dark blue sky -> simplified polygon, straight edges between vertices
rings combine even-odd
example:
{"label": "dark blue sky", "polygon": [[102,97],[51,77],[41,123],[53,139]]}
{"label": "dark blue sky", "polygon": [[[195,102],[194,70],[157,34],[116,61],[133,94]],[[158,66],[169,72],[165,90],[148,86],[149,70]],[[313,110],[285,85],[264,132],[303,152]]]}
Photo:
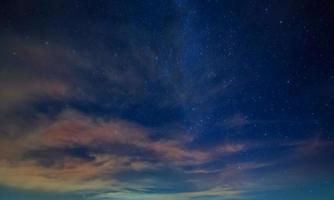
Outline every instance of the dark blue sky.
{"label": "dark blue sky", "polygon": [[333,106],[334,100],[334,4],[330,1],[293,0],[289,1],[270,0],[264,1],[186,0],[162,1],[103,1],[24,1],[3,1],[0,12],[0,199],[21,200],[25,199],[112,200],[144,199],[163,200],[270,199],[310,199],[329,200],[333,198],[334,176]]}

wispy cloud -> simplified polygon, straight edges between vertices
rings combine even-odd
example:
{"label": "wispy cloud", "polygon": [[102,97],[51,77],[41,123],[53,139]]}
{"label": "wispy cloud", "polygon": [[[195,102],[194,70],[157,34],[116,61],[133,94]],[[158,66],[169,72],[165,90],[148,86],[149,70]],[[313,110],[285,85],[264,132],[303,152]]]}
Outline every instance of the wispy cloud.
{"label": "wispy cloud", "polygon": [[223,126],[230,129],[241,128],[250,123],[248,117],[240,113],[237,113],[223,120]]}

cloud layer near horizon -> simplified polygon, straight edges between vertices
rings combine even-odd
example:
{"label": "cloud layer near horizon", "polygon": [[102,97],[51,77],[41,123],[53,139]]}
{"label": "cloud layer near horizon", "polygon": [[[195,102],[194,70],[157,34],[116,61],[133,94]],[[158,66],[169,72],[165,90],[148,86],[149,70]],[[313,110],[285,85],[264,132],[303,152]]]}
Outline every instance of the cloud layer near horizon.
{"label": "cloud layer near horizon", "polygon": [[[92,192],[97,199],[103,199],[108,197],[124,199],[142,197],[155,199],[159,198],[184,199],[208,195],[230,197],[236,198],[252,188],[264,187],[260,180],[254,181],[249,172],[263,168],[268,168],[285,163],[291,159],[304,159],[303,154],[312,155],[329,148],[333,145],[316,139],[299,143],[281,144],[287,148],[294,148],[296,152],[288,157],[282,157],[281,160],[271,159],[264,161],[237,161],[215,168],[207,167],[211,164],[223,159],[232,158],[236,155],[261,147],[266,144],[251,144],[231,142],[200,149],[191,147],[192,139],[191,134],[179,133],[173,137],[167,136],[156,138],[152,128],[146,128],[137,124],[121,120],[108,120],[89,117],[72,110],[66,110],[55,119],[39,119],[37,129],[31,132],[23,133],[18,133],[14,136],[9,136],[0,138],[0,184],[21,189],[31,189],[40,191],[61,192]],[[155,183],[160,179],[152,179],[145,176],[135,181],[121,178],[127,174],[155,173],[171,171],[178,171],[180,178],[175,180],[188,182],[192,189],[170,194],[149,195],[139,192],[155,188]],[[203,185],[204,180],[212,182],[207,185]],[[129,192],[132,190],[138,190],[138,192]]]}
{"label": "cloud layer near horizon", "polygon": [[66,111],[53,121],[41,120],[44,124],[39,124],[39,128],[31,133],[21,133],[14,138],[0,138],[0,152],[1,163],[0,168],[1,184],[22,188],[57,191],[66,191],[90,189],[105,189],[114,185],[113,174],[129,171],[140,171],[155,170],[168,167],[176,168],[188,165],[197,165],[210,162],[217,157],[242,151],[245,147],[240,144],[223,144],[210,149],[192,149],[186,146],[192,141],[190,135],[179,135],[173,138],[164,138],[154,139],[151,130],[135,124],[120,120],[110,120],[94,119],[72,111]]}

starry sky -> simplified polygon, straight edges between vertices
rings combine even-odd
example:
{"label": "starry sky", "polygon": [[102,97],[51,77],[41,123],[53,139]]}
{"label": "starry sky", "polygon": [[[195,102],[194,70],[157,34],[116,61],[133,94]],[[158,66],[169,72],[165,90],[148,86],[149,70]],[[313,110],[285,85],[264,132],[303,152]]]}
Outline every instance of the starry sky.
{"label": "starry sky", "polygon": [[55,1],[35,0],[4,0],[0,7],[0,200],[228,200],[334,200],[334,2],[329,0],[162,0],[59,0]]}

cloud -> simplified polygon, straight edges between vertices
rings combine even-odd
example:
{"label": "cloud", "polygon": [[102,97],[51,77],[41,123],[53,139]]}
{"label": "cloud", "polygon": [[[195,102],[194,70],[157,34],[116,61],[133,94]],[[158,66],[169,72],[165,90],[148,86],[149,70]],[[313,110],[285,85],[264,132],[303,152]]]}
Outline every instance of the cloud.
{"label": "cloud", "polygon": [[226,187],[217,187],[213,188],[204,190],[188,192],[163,193],[147,193],[143,192],[135,193],[127,191],[115,192],[108,193],[108,192],[100,194],[93,196],[93,199],[107,199],[112,198],[110,199],[131,200],[136,200],[136,199],[140,200],[142,199],[163,200],[167,199],[172,200],[185,200],[192,199],[213,197],[233,199],[239,199],[242,194],[243,191],[235,189],[236,188]]}
{"label": "cloud", "polygon": [[[118,105],[121,100],[126,106],[130,106],[139,102],[147,97],[147,82],[154,82],[156,87],[163,90],[171,89],[170,80],[159,76],[161,69],[156,63],[154,50],[145,45],[133,44],[127,38],[123,41],[130,44],[121,48],[116,51],[111,48],[107,48],[102,51],[88,46],[77,48],[69,43],[59,42],[55,40],[44,41],[39,38],[25,38],[18,35],[12,35],[10,36],[2,34],[0,38],[3,47],[0,51],[1,55],[0,60],[1,65],[0,76],[0,112],[10,112],[28,107],[33,103],[42,101],[46,99],[56,100],[66,102],[66,100],[76,100],[85,102],[96,103],[101,107]],[[128,27],[123,27],[124,30],[115,30],[123,39],[125,32],[131,34]],[[165,98],[158,98],[161,106],[169,106],[176,102],[172,101],[167,105],[163,102]],[[168,96],[166,98],[175,100],[172,95]]]}
{"label": "cloud", "polygon": [[334,145],[334,142],[329,140],[325,140],[320,137],[320,135],[316,135],[316,136],[311,138],[296,142],[294,145],[296,146],[296,154],[300,156],[301,155],[312,156],[318,154],[322,151],[330,150]]}
{"label": "cloud", "polygon": [[243,127],[248,124],[249,124],[249,120],[248,120],[247,116],[246,116],[242,114],[238,113],[239,114],[235,114],[225,119],[224,119],[223,123],[224,127],[231,129],[235,129]]}
{"label": "cloud", "polygon": [[0,60],[2,67],[0,74],[0,111],[10,111],[27,103],[38,100],[41,98],[65,99],[80,95],[80,91],[76,86],[78,82],[78,78],[74,73],[76,69],[87,70],[91,65],[88,59],[78,54],[68,46],[54,43],[46,45],[44,41],[30,39],[26,40],[19,37],[11,36],[2,36],[0,39],[3,43],[3,48],[2,52],[3,56]]}
{"label": "cloud", "polygon": [[193,150],[188,150],[183,146],[187,139],[184,137],[179,137],[178,140],[168,139],[161,139],[154,141],[149,134],[149,129],[145,129],[144,127],[124,121],[119,120],[107,121],[96,120],[74,112],[66,112],[61,115],[59,120],[43,130],[38,140],[44,145],[49,147],[60,146],[64,147],[79,146],[89,146],[93,147],[105,144],[113,144],[128,145],[136,148],[143,149],[156,155],[166,160],[176,161],[187,160],[202,161],[208,158],[208,154],[204,152]]}
{"label": "cloud", "polygon": [[81,170],[82,175],[89,173],[93,168],[86,165],[80,165],[83,163],[76,163],[79,165],[75,167],[66,169],[47,168],[40,166],[33,162],[21,162],[15,161],[15,164],[8,161],[1,160],[0,163],[0,185],[4,185],[17,188],[24,189],[30,189],[46,191],[59,191],[64,192],[82,190],[92,190],[102,188],[100,187],[112,186],[113,182],[109,180],[107,181],[98,179],[82,181],[82,180],[77,178],[83,178],[81,177],[76,177]]}
{"label": "cloud", "polygon": [[[225,144],[214,148],[202,150],[187,148],[187,144],[191,141],[191,137],[179,135],[179,137],[154,139],[151,134],[151,130],[134,123],[121,120],[106,120],[89,117],[74,111],[68,110],[59,115],[54,121],[42,120],[35,132],[17,135],[13,138],[1,137],[0,142],[0,166],[1,184],[23,188],[30,188],[42,190],[71,190],[88,189],[91,185],[92,189],[102,189],[109,186],[112,182],[114,175],[129,171],[140,171],[155,170],[165,167],[178,167],[191,164],[199,164],[212,161],[219,156],[237,152],[243,149],[242,145]],[[32,179],[32,184],[27,185],[24,180]]]}

